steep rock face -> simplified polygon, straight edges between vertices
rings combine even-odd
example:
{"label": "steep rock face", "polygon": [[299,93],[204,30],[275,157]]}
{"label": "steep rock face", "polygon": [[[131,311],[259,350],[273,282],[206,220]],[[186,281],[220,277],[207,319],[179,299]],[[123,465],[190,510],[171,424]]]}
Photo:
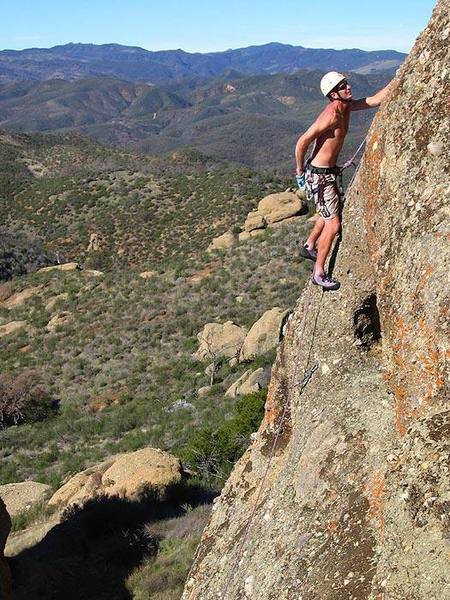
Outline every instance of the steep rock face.
{"label": "steep rock face", "polygon": [[[254,442],[236,466],[215,506],[210,524],[206,528],[182,599],[334,600],[353,599],[392,600],[439,600],[448,592],[449,412],[445,370],[448,357],[448,274],[450,263],[446,225],[449,195],[449,143],[448,96],[450,21],[447,1],[439,1],[429,24],[396,77],[395,87],[373,122],[362,164],[345,204],[343,238],[334,269],[343,286],[337,293],[324,294],[309,283],[291,319],[273,369],[264,419]],[[299,385],[305,371],[318,364],[306,388]],[[279,425],[285,404],[288,408],[281,430]]]}
{"label": "steep rock face", "polygon": [[9,566],[4,557],[4,552],[6,541],[11,529],[11,518],[2,499],[0,497],[0,598],[3,600],[12,600],[12,588],[11,575]]}

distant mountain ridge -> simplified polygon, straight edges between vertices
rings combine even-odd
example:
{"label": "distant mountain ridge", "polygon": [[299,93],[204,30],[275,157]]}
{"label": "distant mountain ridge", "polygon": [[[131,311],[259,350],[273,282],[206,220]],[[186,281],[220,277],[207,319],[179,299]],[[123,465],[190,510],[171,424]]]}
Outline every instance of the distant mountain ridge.
{"label": "distant mountain ridge", "polygon": [[[291,168],[293,148],[297,137],[325,104],[319,88],[320,79],[323,73],[318,71],[299,71],[294,74],[283,74],[243,76],[230,71],[224,77],[208,78],[193,77],[180,82],[172,81],[157,86],[104,77],[73,81],[58,80],[0,83],[0,127],[13,131],[38,131],[42,132],[74,130],[102,142],[133,151],[156,155],[182,148],[193,148],[216,158],[235,161],[255,168],[279,167],[285,165],[288,172]],[[351,80],[355,95],[361,97],[383,87],[390,78],[388,71],[369,75],[352,74]],[[364,135],[373,114],[364,112],[355,114],[348,142],[352,148]]]}
{"label": "distant mountain ridge", "polygon": [[92,44],[71,43],[51,48],[32,48],[19,51],[13,50],[0,50],[0,81],[61,79],[72,80],[90,77],[111,76],[132,81],[159,82],[195,76],[212,77],[231,69],[247,75],[261,74],[291,73],[300,69],[313,70],[342,70],[365,74],[396,68],[405,60],[406,54],[391,50],[365,51],[358,49],[314,49],[277,43],[209,53],[189,53],[180,49],[164,51],[149,51],[141,48],[111,44],[98,45]]}

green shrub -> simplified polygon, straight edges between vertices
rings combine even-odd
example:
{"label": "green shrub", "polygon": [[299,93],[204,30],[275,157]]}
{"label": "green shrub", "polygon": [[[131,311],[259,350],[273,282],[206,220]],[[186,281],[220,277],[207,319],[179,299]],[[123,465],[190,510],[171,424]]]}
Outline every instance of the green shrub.
{"label": "green shrub", "polygon": [[160,550],[156,558],[148,560],[127,579],[127,586],[134,600],[179,600],[182,594],[186,578],[188,574],[199,539],[193,538],[191,539],[173,539],[165,540],[161,543]]}
{"label": "green shrub", "polygon": [[207,426],[196,433],[187,447],[182,450],[181,456],[185,463],[197,473],[199,477],[207,483],[218,485],[223,484],[229,475],[233,466],[247,448],[250,442],[250,436],[259,426],[264,413],[264,406],[267,394],[267,388],[245,396],[238,400],[233,417],[215,430]]}
{"label": "green shrub", "polygon": [[4,428],[12,425],[16,425],[21,423],[41,421],[51,416],[57,410],[57,405],[41,382],[40,375],[35,371],[27,370],[16,376],[12,376],[8,374],[0,374],[0,428]]}
{"label": "green shrub", "polygon": [[47,519],[55,510],[54,508],[49,508],[47,502],[48,501],[41,501],[30,508],[26,509],[11,517],[12,525],[12,531],[17,531],[25,529],[30,525],[39,521]]}

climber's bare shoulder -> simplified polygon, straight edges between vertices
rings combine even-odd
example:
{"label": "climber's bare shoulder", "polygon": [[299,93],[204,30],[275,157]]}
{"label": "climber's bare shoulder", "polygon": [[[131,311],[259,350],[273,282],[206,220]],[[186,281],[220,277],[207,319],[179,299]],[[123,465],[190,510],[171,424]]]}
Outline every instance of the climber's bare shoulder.
{"label": "climber's bare shoulder", "polygon": [[334,131],[339,124],[340,119],[334,107],[330,104],[325,107],[305,133],[304,136],[309,142],[322,136],[328,132]]}
{"label": "climber's bare shoulder", "polygon": [[316,120],[316,122],[320,123],[320,127],[324,133],[328,129],[334,129],[338,125],[340,120],[340,116],[334,105],[331,103],[325,107],[319,115]]}

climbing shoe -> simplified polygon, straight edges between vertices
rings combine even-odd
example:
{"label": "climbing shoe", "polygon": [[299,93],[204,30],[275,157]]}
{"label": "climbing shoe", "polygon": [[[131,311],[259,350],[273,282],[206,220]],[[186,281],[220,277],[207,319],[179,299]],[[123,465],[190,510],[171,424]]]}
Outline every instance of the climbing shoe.
{"label": "climbing shoe", "polygon": [[333,291],[339,289],[340,285],[340,282],[334,279],[329,277],[325,274],[321,275],[317,275],[313,272],[312,279],[313,284],[317,285],[321,287],[326,291]]}
{"label": "climbing shoe", "polygon": [[301,257],[315,261],[316,261],[317,257],[317,251],[313,248],[311,251],[306,243],[304,243],[304,244],[300,246],[300,248],[299,252]]}

